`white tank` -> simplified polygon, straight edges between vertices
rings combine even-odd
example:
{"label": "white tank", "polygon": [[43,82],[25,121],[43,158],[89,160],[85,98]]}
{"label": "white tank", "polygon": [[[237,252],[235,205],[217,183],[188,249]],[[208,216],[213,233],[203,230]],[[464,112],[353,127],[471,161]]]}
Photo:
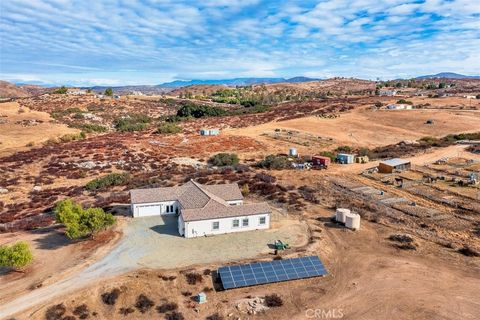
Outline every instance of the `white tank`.
{"label": "white tank", "polygon": [[345,223],[345,218],[346,214],[350,214],[351,211],[349,209],[343,208],[337,208],[336,211],[335,218],[337,222]]}
{"label": "white tank", "polygon": [[359,230],[360,228],[360,215],[358,214],[353,213],[349,213],[345,215],[345,226],[348,228],[355,230]]}

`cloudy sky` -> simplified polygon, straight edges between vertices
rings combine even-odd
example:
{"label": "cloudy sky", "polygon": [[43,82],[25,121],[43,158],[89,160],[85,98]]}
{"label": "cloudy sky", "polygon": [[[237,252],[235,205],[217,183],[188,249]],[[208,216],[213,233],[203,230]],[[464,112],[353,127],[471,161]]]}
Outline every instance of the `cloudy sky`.
{"label": "cloudy sky", "polygon": [[448,71],[474,75],[480,75],[480,0],[428,0],[424,1],[372,0],[283,1],[279,0],[206,0],[201,1],[165,0],[120,1],[106,0],[91,1],[51,0],[0,0],[0,79],[26,83],[93,85],[155,84],[176,79],[221,79],[239,77],[288,77],[301,75],[313,77],[350,76],[372,79],[406,77]]}

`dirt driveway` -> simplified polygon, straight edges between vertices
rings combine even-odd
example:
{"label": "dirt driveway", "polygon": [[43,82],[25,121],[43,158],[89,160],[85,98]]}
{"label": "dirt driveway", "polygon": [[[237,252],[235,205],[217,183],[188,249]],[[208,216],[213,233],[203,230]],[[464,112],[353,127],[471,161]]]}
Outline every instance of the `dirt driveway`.
{"label": "dirt driveway", "polygon": [[147,217],[149,218],[132,219],[126,223],[124,230],[124,236],[112,251],[99,261],[95,262],[80,272],[70,277],[33,291],[0,307],[0,319],[8,317],[35,306],[40,307],[55,297],[62,296],[95,282],[133,270],[143,268],[164,269],[175,268],[204,263],[216,263],[253,258],[259,254],[271,251],[267,245],[277,239],[281,239],[293,246],[302,246],[308,242],[307,224],[295,220],[286,220],[274,221],[271,230],[245,232],[201,238],[186,239],[178,235],[176,219],[160,217]]}

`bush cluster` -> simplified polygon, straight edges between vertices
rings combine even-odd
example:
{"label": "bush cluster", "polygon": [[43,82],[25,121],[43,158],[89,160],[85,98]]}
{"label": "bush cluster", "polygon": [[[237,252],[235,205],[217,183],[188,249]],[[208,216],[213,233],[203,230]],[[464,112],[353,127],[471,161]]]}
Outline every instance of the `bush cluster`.
{"label": "bush cluster", "polygon": [[157,133],[162,134],[174,134],[179,133],[183,130],[181,128],[173,123],[162,123],[157,129]]}
{"label": "bush cluster", "polygon": [[19,241],[11,246],[3,245],[5,246],[0,246],[0,266],[13,268],[18,269],[26,266],[33,261],[33,256],[29,247],[28,243],[23,241]]}
{"label": "bush cluster", "polygon": [[141,313],[145,313],[146,312],[154,306],[154,302],[145,295],[144,294],[140,294],[137,298],[137,300],[135,306]]}
{"label": "bush cluster", "polygon": [[279,307],[283,305],[283,301],[281,298],[281,297],[276,294],[272,294],[270,295],[266,295],[265,298],[265,305],[268,307]]}
{"label": "bush cluster", "polygon": [[101,296],[102,301],[106,304],[109,305],[115,305],[116,302],[120,294],[120,290],[118,288],[114,288],[112,291],[103,293]]}
{"label": "bush cluster", "polygon": [[65,233],[70,239],[75,239],[91,235],[112,225],[115,223],[115,218],[109,213],[105,213],[103,209],[99,208],[92,208],[84,209],[81,205],[74,202],[70,199],[66,199],[56,203],[54,210],[56,221],[65,225],[66,229]]}
{"label": "bush cluster", "polygon": [[258,167],[263,168],[270,169],[274,169],[278,170],[288,168],[290,167],[290,161],[289,163],[287,156],[268,155],[265,159],[258,162],[257,165]]}
{"label": "bush cluster", "polygon": [[198,282],[202,282],[203,277],[202,276],[202,275],[198,273],[191,272],[186,274],[185,275],[187,283],[191,285],[195,285]]}
{"label": "bush cluster", "polygon": [[237,155],[233,153],[218,153],[210,158],[209,161],[212,165],[217,166],[234,166],[238,164],[239,163],[239,159]]}
{"label": "bush cluster", "polygon": [[146,129],[148,124],[153,120],[146,115],[142,114],[129,114],[128,117],[117,118],[114,122],[114,125],[117,131],[123,132],[127,132],[140,131]]}
{"label": "bush cluster", "polygon": [[124,185],[128,183],[130,179],[130,175],[127,173],[112,173],[107,175],[93,180],[87,183],[85,187],[88,190],[98,190],[107,188],[111,186],[115,186]]}
{"label": "bush cluster", "polygon": [[204,105],[199,105],[189,102],[181,106],[177,111],[177,116],[181,118],[186,118],[191,117],[196,118],[209,117],[213,117],[227,115],[228,113],[227,111],[221,108]]}

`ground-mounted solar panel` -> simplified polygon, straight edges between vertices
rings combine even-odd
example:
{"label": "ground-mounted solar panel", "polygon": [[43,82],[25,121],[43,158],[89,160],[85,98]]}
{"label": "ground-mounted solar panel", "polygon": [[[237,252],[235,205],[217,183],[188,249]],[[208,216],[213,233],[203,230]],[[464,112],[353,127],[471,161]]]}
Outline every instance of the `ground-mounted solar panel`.
{"label": "ground-mounted solar panel", "polygon": [[224,289],[229,289],[279,282],[307,278],[327,275],[327,271],[317,255],[304,257],[281,260],[276,260],[264,262],[258,262],[240,265],[236,265],[220,267],[218,271]]}

